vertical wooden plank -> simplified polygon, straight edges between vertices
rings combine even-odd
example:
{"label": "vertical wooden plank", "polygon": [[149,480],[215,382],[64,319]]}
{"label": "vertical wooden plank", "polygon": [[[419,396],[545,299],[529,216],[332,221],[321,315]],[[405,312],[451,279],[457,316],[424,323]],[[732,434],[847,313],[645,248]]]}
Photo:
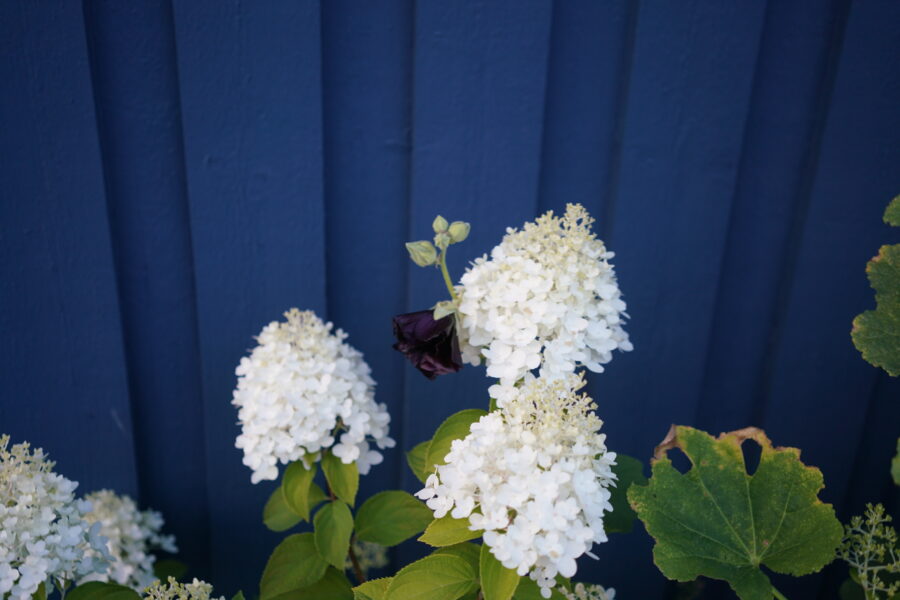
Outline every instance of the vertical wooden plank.
{"label": "vertical wooden plank", "polygon": [[[411,0],[366,4],[345,0],[322,3],[324,168],[326,217],[328,317],[350,334],[349,341],[363,352],[377,382],[376,401],[386,403],[392,418],[391,433],[399,441],[402,430],[404,363],[391,349],[391,317],[405,311],[406,295],[407,254],[405,249],[409,187],[413,7]],[[396,449],[384,451],[385,462],[361,480],[361,496],[401,484],[401,472],[407,469],[400,443]]]}
{"label": "vertical wooden plank", "polygon": [[[551,26],[551,4],[541,1],[444,3],[427,1],[416,3],[415,34],[412,180],[409,239],[430,239],[432,218],[439,213],[451,220],[470,220],[473,232],[464,244],[452,248],[449,263],[455,279],[460,276],[469,260],[490,250],[501,238],[506,227],[518,225],[536,216],[546,73]],[[435,384],[406,365],[406,408],[402,444],[406,449],[430,436],[443,419],[459,409],[487,404],[488,381],[482,368],[468,368]],[[421,269],[410,263],[408,310],[424,309],[449,296],[438,273],[432,269]],[[405,483],[412,486],[412,475],[404,471]]]}
{"label": "vertical wooden plank", "polygon": [[272,485],[253,486],[233,441],[238,432],[231,393],[235,383],[234,368],[263,325],[293,305],[323,313],[325,306],[322,180],[320,15],[318,2],[176,1],[174,8],[194,260],[207,435],[207,462],[213,571],[218,592],[229,596],[239,588],[254,591],[268,554],[280,537],[267,532],[261,524],[261,510]]}
{"label": "vertical wooden plank", "polygon": [[[692,423],[701,387],[717,281],[740,158],[765,10],[764,3],[672,3],[649,1],[640,3],[626,110],[620,172],[607,244],[616,254],[615,265],[632,320],[627,326],[636,350],[618,357],[595,383],[606,430],[617,450],[647,460],[651,448],[661,440],[671,423]],[[609,582],[626,597],[663,597],[664,579],[650,567]],[[645,535],[642,555],[648,557],[651,541]]]}
{"label": "vertical wooden plank", "polygon": [[194,572],[207,577],[208,539],[203,414],[192,261],[172,16],[170,3],[128,3],[98,1],[85,3],[85,18],[113,244],[134,419],[141,504],[161,511],[166,519],[166,530],[177,536],[180,557]]}
{"label": "vertical wooden plank", "polygon": [[872,398],[878,372],[863,361],[851,343],[849,332],[852,317],[875,304],[863,268],[882,243],[898,241],[898,233],[880,222],[886,203],[900,191],[900,113],[896,109],[900,86],[900,39],[895,26],[900,18],[900,5],[889,0],[852,4],[808,209],[802,233],[802,241],[790,283],[782,326],[776,333],[776,346],[771,349],[773,367],[766,400],[765,425],[774,441],[802,448],[806,462],[821,467],[825,477],[824,499],[841,504],[851,476],[855,449],[867,432],[863,430],[868,400]]}
{"label": "vertical wooden plank", "polygon": [[80,482],[80,494],[106,486],[133,495],[136,491],[133,437],[116,291],[87,56],[80,6],[11,2],[0,4],[0,73],[6,90],[0,97],[0,112],[5,120],[0,135],[0,150],[4,159],[3,198],[0,202],[0,278],[3,282],[0,328],[4,389],[0,412],[1,429],[17,441],[27,440],[49,452],[63,475]]}
{"label": "vertical wooden plank", "polygon": [[735,192],[708,353],[704,386],[696,418],[697,425],[711,431],[727,431],[758,424],[764,393],[761,375],[770,356],[771,324],[781,317],[777,313],[781,279],[791,252],[796,250],[796,240],[809,203],[809,181],[818,159],[819,143],[832,90],[849,3],[844,0],[835,0],[823,11],[821,6],[776,2],[769,4],[751,102],[746,141]]}

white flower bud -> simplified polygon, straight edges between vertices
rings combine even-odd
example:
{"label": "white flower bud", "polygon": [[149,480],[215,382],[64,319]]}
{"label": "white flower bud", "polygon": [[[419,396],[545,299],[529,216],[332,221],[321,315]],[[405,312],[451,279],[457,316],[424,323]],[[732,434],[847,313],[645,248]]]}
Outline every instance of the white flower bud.
{"label": "white flower bud", "polygon": [[430,266],[435,263],[437,256],[437,252],[434,246],[429,241],[424,241],[409,242],[405,244],[410,256],[414,263],[421,267]]}

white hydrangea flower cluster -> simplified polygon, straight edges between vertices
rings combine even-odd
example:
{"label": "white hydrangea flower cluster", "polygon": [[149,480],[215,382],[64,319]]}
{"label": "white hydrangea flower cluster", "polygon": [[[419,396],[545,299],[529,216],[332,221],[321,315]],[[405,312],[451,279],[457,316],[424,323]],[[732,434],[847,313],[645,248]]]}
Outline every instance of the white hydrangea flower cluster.
{"label": "white hydrangea flower cluster", "polygon": [[66,583],[71,583],[94,572],[103,572],[107,565],[106,541],[99,533],[99,525],[91,526],[83,518],[91,508],[89,502],[76,499],[74,492],[78,484],[52,471],[55,463],[48,461],[41,448],[32,450],[27,442],[9,447],[10,437],[4,434],[0,439],[0,597],[15,600],[30,600],[42,583],[46,584],[47,592]]}
{"label": "white hydrangea flower cluster", "polygon": [[[332,332],[333,325],[322,321],[313,312],[292,309],[284,313],[286,321],[269,323],[258,337],[258,344],[248,357],[243,357],[236,371],[239,380],[231,402],[238,407],[242,433],[237,437],[236,446],[244,451],[243,463],[253,470],[252,482],[278,479],[278,461],[284,464],[299,460],[306,462],[319,460],[321,451],[328,448],[346,464],[356,461],[361,474],[368,473],[371,466],[382,462],[382,455],[369,447],[372,440],[380,449],[393,447],[395,442],[388,435],[390,417],[385,405],[374,402],[374,382],[370,375],[370,369],[360,352],[345,342],[347,335],[340,329]],[[336,433],[340,429],[344,430],[336,444]]]}
{"label": "white hydrangea flower cluster", "polygon": [[500,244],[491,250],[491,255],[478,258],[465,273],[456,289],[459,297],[458,318],[461,354],[464,361],[476,365],[485,359],[488,376],[501,380],[490,392],[501,405],[512,392],[512,386],[528,372],[539,368],[542,377],[557,378],[573,372],[579,364],[594,372],[602,372],[602,365],[610,361],[614,350],[630,351],[632,346],[622,326],[626,307],[620,292],[613,267],[608,262],[613,256],[591,230],[593,220],[581,204],[568,204],[564,216],[556,217],[551,210],[520,230],[510,228]]}
{"label": "white hydrangea flower cluster", "polygon": [[224,597],[214,598],[211,597],[213,586],[195,578],[191,584],[180,584],[172,577],[168,577],[168,583],[156,582],[145,590],[145,600],[225,600]]}
{"label": "white hydrangea flower cluster", "polygon": [[576,559],[590,550],[592,544],[607,541],[602,514],[611,511],[609,486],[615,486],[615,453],[607,452],[604,434],[599,433],[602,422],[593,411],[597,407],[587,395],[577,393],[585,384],[583,374],[571,374],[562,379],[526,378],[520,387],[515,387],[502,409],[489,413],[472,425],[466,438],[454,440],[443,465],[427,478],[425,488],[417,493],[438,519],[450,513],[454,519],[468,518],[471,530],[483,530],[483,540],[502,564],[522,575],[529,573],[541,588],[544,597],[549,598],[558,573],[569,578],[576,573]]}
{"label": "white hydrangea flower cluster", "polygon": [[155,556],[151,552],[158,549],[171,553],[177,552],[174,536],[160,534],[164,522],[160,513],[151,510],[139,511],[135,501],[124,495],[120,496],[109,490],[101,490],[88,495],[84,498],[91,503],[91,511],[85,515],[86,522],[100,524],[100,534],[108,540],[107,546],[111,559],[106,573],[88,576],[84,581],[110,581],[142,591],[156,580],[154,573]]}
{"label": "white hydrangea flower cluster", "polygon": [[563,587],[558,588],[559,592],[568,600],[615,600],[615,589],[611,588],[606,589],[599,585],[586,585],[582,583],[576,583],[571,591]]}

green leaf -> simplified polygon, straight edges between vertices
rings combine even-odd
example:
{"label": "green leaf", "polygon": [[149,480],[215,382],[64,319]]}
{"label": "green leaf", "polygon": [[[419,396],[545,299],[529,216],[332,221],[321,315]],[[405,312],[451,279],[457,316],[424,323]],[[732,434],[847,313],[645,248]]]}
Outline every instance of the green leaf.
{"label": "green leaf", "polygon": [[42,582],[38,587],[36,591],[32,596],[32,600],[47,600],[47,592],[45,583]]}
{"label": "green leaf", "polygon": [[643,473],[643,465],[639,460],[623,454],[617,454],[616,461],[613,471],[617,476],[616,487],[610,488],[611,494],[610,502],[614,508],[611,513],[604,515],[604,525],[607,533],[627,533],[631,532],[636,515],[628,503],[627,492],[632,483],[640,485],[646,484],[647,480]]}
{"label": "green leaf", "polygon": [[448,546],[477,538],[481,536],[481,531],[473,531],[469,529],[469,519],[454,519],[449,513],[442,518],[433,520],[426,528],[423,534],[417,539],[420,541],[436,547]]}
{"label": "green leaf", "polygon": [[391,577],[370,580],[354,588],[353,589],[355,600],[385,600],[388,588],[393,578]]}
{"label": "green leaf", "polygon": [[854,344],[868,362],[883,369],[892,376],[900,376],[900,244],[881,246],[878,256],[868,262],[866,269],[870,283],[875,292],[876,309],[863,312],[854,319],[851,334]]}
{"label": "green leaf", "polygon": [[130,588],[118,584],[99,582],[89,582],[78,586],[73,589],[66,594],[67,600],[140,600],[140,595]]}
{"label": "green leaf", "polygon": [[166,582],[169,577],[173,577],[176,581],[181,581],[187,573],[188,569],[187,565],[180,561],[172,559],[157,560],[154,564],[153,567],[154,576],[161,581]]}
{"label": "green leaf", "polygon": [[245,600],[245,597],[242,591],[238,591],[232,599],[233,600]]}
{"label": "green leaf", "polygon": [[337,497],[345,502],[350,506],[354,505],[359,483],[359,473],[357,464],[353,462],[349,464],[344,464],[341,459],[335,456],[331,452],[327,452],[323,455],[322,462],[322,467],[329,485],[332,491]]}
{"label": "green leaf", "polygon": [[477,573],[480,567],[480,545],[472,543],[460,543],[454,545],[438,548],[431,555],[452,555],[463,559],[467,561]]}
{"label": "green leaf", "polygon": [[284,474],[281,488],[285,503],[288,507],[304,521],[308,521],[312,507],[310,494],[317,468],[315,462],[308,470],[301,461],[296,461],[288,466]]}
{"label": "green leaf", "polygon": [[[287,504],[284,491],[279,487],[273,491],[264,508],[263,515],[263,521],[267,528],[273,531],[280,532],[291,529],[304,519],[290,508]],[[325,492],[315,483],[311,483],[306,500],[310,511],[327,498]]]}
{"label": "green leaf", "polygon": [[427,449],[424,470],[426,474],[433,472],[435,465],[444,464],[446,455],[450,452],[452,442],[457,439],[462,439],[468,435],[471,424],[477,421],[488,412],[480,409],[466,409],[450,416],[439,426]]}
{"label": "green leaf", "polygon": [[385,600],[456,600],[469,592],[477,580],[477,574],[469,562],[456,556],[448,555],[431,555],[404,567],[394,577],[389,585]]}
{"label": "green leaf", "polygon": [[303,533],[288,536],[277,546],[270,557],[263,573],[260,585],[260,600],[274,599],[282,594],[309,587],[324,577],[328,564],[317,551],[313,533]]}
{"label": "green leaf", "polygon": [[480,582],[484,600],[511,600],[518,585],[520,577],[515,570],[505,568],[493,555],[485,543],[481,546],[480,557]]}
{"label": "green leaf", "polygon": [[[545,600],[541,594],[540,588],[529,576],[521,576],[518,586],[513,596],[513,600]],[[550,600],[565,600],[565,597],[555,587],[552,591]]]}
{"label": "green leaf", "polygon": [[900,486],[900,438],[898,438],[897,445],[897,455],[893,458],[891,466],[891,471],[894,482],[896,485]]}
{"label": "green leaf", "polygon": [[[632,485],[627,496],[651,536],[655,538],[654,561],[666,577],[680,581],[687,581],[703,576],[727,581],[738,596],[745,600],[772,600],[772,585],[760,568],[763,564],[773,571],[797,576],[817,571],[833,559],[843,532],[831,506],[820,501],[816,495],[824,486],[821,472],[799,461],[799,449],[774,447],[761,429],[749,428],[723,435],[717,439],[697,429],[674,426],[666,439],[657,449],[648,486]],[[754,439],[762,448],[759,465],[753,476],[747,473],[741,446],[746,439]],[[685,475],[675,469],[665,453],[672,448],[680,448],[690,460],[692,467]]]}
{"label": "green leaf", "polygon": [[860,584],[856,582],[852,579],[848,577],[842,584],[839,589],[839,596],[841,600],[866,600],[864,591]]}
{"label": "green leaf", "polygon": [[311,586],[279,597],[278,600],[354,600],[354,595],[351,584],[345,575],[340,571],[332,567],[328,567],[323,578]]}
{"label": "green leaf", "polygon": [[420,443],[407,452],[406,456],[409,467],[420,482],[424,483],[428,474],[425,469],[426,454],[431,441],[430,439]]}
{"label": "green leaf", "polygon": [[396,545],[423,531],[432,520],[432,512],[421,502],[406,492],[397,490],[388,490],[374,495],[364,502],[357,512],[355,522],[358,540],[377,543],[387,547]]}
{"label": "green leaf", "polygon": [[900,194],[889,203],[883,217],[884,222],[890,225],[900,227]]}
{"label": "green leaf", "polygon": [[343,570],[348,553],[353,527],[353,517],[347,505],[342,500],[336,500],[327,504],[315,514],[314,525],[314,536],[316,547],[319,553],[328,563],[337,568]]}

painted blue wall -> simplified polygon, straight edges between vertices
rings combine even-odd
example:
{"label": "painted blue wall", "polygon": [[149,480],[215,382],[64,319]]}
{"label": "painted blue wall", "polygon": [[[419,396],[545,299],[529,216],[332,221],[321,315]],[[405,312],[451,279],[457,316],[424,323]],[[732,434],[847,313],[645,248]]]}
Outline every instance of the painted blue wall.
{"label": "painted blue wall", "polygon": [[[290,306],[314,309],[346,329],[371,364],[400,445],[363,482],[365,494],[387,487],[416,488],[400,452],[425,439],[450,412],[484,402],[485,377],[475,368],[430,384],[389,349],[391,315],[428,306],[445,294],[436,275],[409,264],[401,242],[426,236],[435,213],[473,222],[473,235],[451,259],[454,272],[496,243],[505,228],[574,200],[588,205],[613,251],[632,319],[629,327],[636,349],[590,380],[612,448],[645,459],[673,421],[719,431],[752,424],[765,427],[777,444],[797,446],[826,474],[825,496],[844,515],[860,511],[866,500],[897,500],[885,476],[893,442],[900,433],[900,385],[862,361],[848,339],[851,318],[874,303],[863,269],[880,244],[900,238],[879,220],[885,203],[900,190],[900,5],[896,0],[729,2],[519,1],[248,2],[215,0],[46,2],[0,2],[2,192],[0,196],[0,375],[0,429],[45,448],[84,491],[110,486],[164,512],[189,564],[223,592],[252,589],[277,536],[262,529],[258,516],[272,485],[252,486],[233,443],[238,428],[230,399],[235,365],[261,327]],[[617,588],[623,598],[662,598],[674,592],[650,563],[650,541],[642,531],[599,547],[600,562],[584,562],[581,575]],[[843,574],[836,570],[783,587],[798,598],[831,597]],[[710,585],[703,597],[722,597],[721,586]],[[417,555],[410,545],[396,553],[401,560]]]}

